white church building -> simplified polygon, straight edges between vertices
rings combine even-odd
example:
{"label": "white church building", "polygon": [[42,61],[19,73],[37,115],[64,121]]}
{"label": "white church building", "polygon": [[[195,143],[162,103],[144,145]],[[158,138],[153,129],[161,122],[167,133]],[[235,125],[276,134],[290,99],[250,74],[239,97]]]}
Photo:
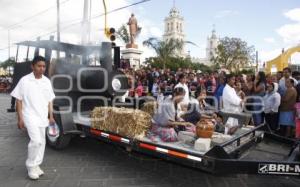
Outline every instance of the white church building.
{"label": "white church building", "polygon": [[[164,41],[171,39],[171,38],[176,39],[183,41],[187,41],[185,40],[184,25],[184,18],[185,17],[181,16],[180,11],[176,8],[174,3],[174,5],[171,9],[168,16],[164,19],[165,26],[163,38]],[[188,53],[185,51],[185,47],[180,51],[177,52],[176,56],[184,57],[188,57],[191,58],[192,62],[195,63],[201,63],[209,66],[212,65],[211,59],[215,56],[216,56],[216,50],[219,43],[219,39],[217,36],[215,28],[213,28],[211,35],[212,36],[208,36],[207,40],[206,51],[206,56],[203,58],[194,57],[190,57]]]}
{"label": "white church building", "polygon": [[[163,36],[163,40],[166,41],[172,39],[176,39],[181,41],[185,41],[185,36],[183,28],[184,26],[184,19],[180,14],[179,10],[174,6],[173,7],[169,12],[169,16],[165,18],[164,23],[165,21],[165,31]],[[186,57],[185,49],[183,46],[182,50],[177,52],[176,56],[185,57]]]}

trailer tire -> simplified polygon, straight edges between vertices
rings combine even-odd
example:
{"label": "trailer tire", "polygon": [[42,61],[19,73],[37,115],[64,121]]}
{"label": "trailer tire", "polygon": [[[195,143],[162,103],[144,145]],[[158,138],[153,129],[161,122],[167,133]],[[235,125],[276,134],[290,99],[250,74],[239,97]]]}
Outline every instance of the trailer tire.
{"label": "trailer tire", "polygon": [[[59,112],[55,113],[54,114],[54,118],[57,125],[59,129],[59,136],[55,139],[51,138],[46,132],[46,136],[47,144],[52,148],[59,150],[66,148],[69,144],[72,138],[72,134],[67,134],[65,133],[66,127],[62,125],[64,124],[62,123],[68,123],[71,121],[64,121],[62,120],[66,118],[66,116],[64,116],[69,114],[63,114]],[[54,107],[56,110],[57,111],[61,111],[61,108],[63,107],[54,106]],[[67,117],[69,117],[68,115]],[[70,118],[69,120],[71,120]]]}
{"label": "trailer tire", "polygon": [[47,143],[51,148],[59,150],[65,149],[69,145],[72,138],[72,135],[70,134],[63,134],[62,130],[61,125],[58,125],[60,130],[59,136],[57,137],[55,141],[51,140],[47,134],[46,132],[46,137]]}

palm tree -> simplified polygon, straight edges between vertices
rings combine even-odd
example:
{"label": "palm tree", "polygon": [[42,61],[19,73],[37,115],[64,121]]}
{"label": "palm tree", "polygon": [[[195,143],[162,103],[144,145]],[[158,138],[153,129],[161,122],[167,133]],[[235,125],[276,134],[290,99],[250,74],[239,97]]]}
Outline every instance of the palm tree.
{"label": "palm tree", "polygon": [[126,25],[124,23],[117,31],[116,33],[118,38],[124,42],[126,44],[130,42],[130,36]]}
{"label": "palm tree", "polygon": [[[126,24],[123,24],[117,31],[116,33],[117,37],[121,40],[126,44],[130,43],[130,34],[129,32]],[[136,34],[136,37],[138,37],[141,32],[142,28],[140,27],[139,26]]]}
{"label": "palm tree", "polygon": [[181,51],[182,51],[183,47],[185,43],[189,43],[195,45],[194,43],[188,41],[184,41],[175,39],[165,40],[167,41],[157,39],[152,37],[147,40],[143,42],[143,45],[148,47],[154,50],[157,56],[157,60],[162,63],[163,63],[163,67],[165,70],[166,62],[170,60],[170,57],[172,57],[176,56],[176,52]]}

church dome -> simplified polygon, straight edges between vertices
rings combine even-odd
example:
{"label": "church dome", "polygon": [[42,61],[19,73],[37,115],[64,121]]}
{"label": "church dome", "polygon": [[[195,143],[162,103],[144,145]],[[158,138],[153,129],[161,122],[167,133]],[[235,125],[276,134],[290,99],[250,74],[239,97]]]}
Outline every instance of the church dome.
{"label": "church dome", "polygon": [[180,13],[178,9],[174,6],[170,11],[169,13],[171,17],[175,17],[180,15]]}

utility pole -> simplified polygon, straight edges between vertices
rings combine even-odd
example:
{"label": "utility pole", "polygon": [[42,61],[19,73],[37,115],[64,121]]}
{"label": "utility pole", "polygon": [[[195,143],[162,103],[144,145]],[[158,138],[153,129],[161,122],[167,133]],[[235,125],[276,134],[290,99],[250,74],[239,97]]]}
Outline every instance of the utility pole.
{"label": "utility pole", "polygon": [[[57,42],[60,42],[60,0],[57,0]],[[61,58],[60,57],[60,51],[57,51],[57,59]]]}
{"label": "utility pole", "polygon": [[90,2],[89,7],[89,20],[88,35],[88,43],[92,42],[91,41],[91,26],[92,12],[92,0],[90,0],[89,4]]}
{"label": "utility pole", "polygon": [[11,43],[10,40],[10,29],[8,29],[8,60],[10,60],[10,46],[11,48],[10,43]]}
{"label": "utility pole", "polygon": [[82,26],[81,41],[82,45],[87,45],[89,43],[90,27],[90,20],[89,22],[90,12],[92,10],[88,10],[92,7],[88,5],[92,2],[89,0],[84,0],[83,15]]}
{"label": "utility pole", "polygon": [[256,51],[256,72],[260,71],[259,70],[259,64],[258,55],[258,51]]}

